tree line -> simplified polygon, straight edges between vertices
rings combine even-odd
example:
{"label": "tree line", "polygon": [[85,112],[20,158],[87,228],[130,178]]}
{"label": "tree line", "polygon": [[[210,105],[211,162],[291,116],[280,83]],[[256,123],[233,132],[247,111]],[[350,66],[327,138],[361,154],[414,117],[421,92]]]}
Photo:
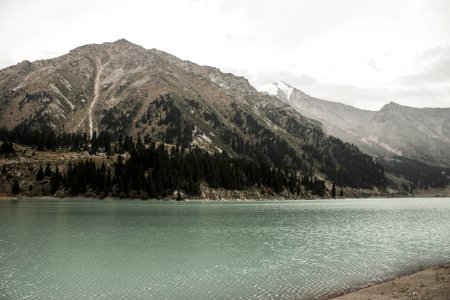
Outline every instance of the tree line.
{"label": "tree line", "polygon": [[[44,169],[41,165],[36,174],[36,181],[42,181],[45,177],[49,177],[49,193],[53,195],[59,190],[70,196],[90,194],[100,196],[152,198],[166,197],[175,193],[196,197],[200,195],[202,182],[212,188],[221,188],[231,190],[243,190],[254,187],[269,193],[280,193],[284,191],[301,196],[306,192],[323,197],[327,190],[325,181],[314,177],[312,171],[303,172],[301,177],[299,169],[285,165],[281,168],[275,166],[272,160],[260,155],[255,159],[244,157],[232,157],[225,152],[211,154],[204,150],[192,146],[186,147],[180,145],[168,146],[163,143],[157,144],[148,137],[134,139],[129,136],[122,137],[120,134],[116,141],[107,133],[94,134],[90,140],[85,134],[73,133],[56,134],[51,130],[32,130],[20,126],[11,131],[0,127],[0,139],[4,141],[1,147],[13,152],[12,142],[27,145],[42,151],[60,149],[71,151],[87,150],[91,152],[99,151],[119,155],[113,166],[97,165],[91,159],[69,164],[65,172],[61,172],[57,167],[53,171],[48,164]],[[14,193],[18,192],[17,185],[14,185]],[[124,153],[129,153],[129,158],[125,159]]]}
{"label": "tree line", "polygon": [[206,184],[212,188],[221,188],[229,190],[244,190],[250,188],[257,188],[269,193],[281,193],[285,191],[302,196],[305,191],[309,190],[313,194],[323,197],[326,192],[325,182],[307,175],[301,179],[295,170],[281,170],[271,166],[265,162],[259,162],[245,158],[234,158],[223,152],[212,154],[198,148],[192,148],[168,147],[163,143],[157,145],[153,142],[148,148],[135,146],[131,151],[129,158],[125,160],[120,154],[113,166],[107,166],[103,163],[97,166],[92,159],[69,164],[66,174],[61,174],[58,169],[49,172],[41,167],[37,172],[36,179],[41,181],[46,175],[50,177],[50,193],[54,194],[57,190],[62,190],[69,196],[90,194],[100,196],[109,196],[125,198],[159,198],[174,195],[178,197],[185,196],[197,197],[201,194],[200,184]]}

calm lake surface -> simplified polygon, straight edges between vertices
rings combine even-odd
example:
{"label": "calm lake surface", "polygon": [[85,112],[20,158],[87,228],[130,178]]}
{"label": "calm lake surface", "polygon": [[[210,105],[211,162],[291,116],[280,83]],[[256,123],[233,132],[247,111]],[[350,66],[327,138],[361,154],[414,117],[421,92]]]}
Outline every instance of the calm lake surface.
{"label": "calm lake surface", "polygon": [[420,268],[450,261],[450,199],[400,199],[258,202],[160,202],[138,201],[74,201],[0,201],[0,299],[200,299],[307,299],[321,296],[404,274]]}

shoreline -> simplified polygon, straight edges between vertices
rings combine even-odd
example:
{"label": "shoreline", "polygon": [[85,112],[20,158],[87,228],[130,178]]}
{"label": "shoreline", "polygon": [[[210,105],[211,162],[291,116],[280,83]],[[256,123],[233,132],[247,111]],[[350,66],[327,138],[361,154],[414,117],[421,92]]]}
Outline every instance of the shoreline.
{"label": "shoreline", "polygon": [[405,274],[392,279],[388,279],[358,288],[336,293],[318,299],[323,300],[342,300],[377,299],[381,300],[396,299],[429,299],[446,300],[450,299],[450,263],[446,263]]}
{"label": "shoreline", "polygon": [[0,194],[0,201],[15,201],[24,200],[31,201],[35,200],[38,201],[42,200],[49,201],[72,201],[75,199],[81,201],[88,201],[92,200],[105,201],[133,201],[166,202],[218,202],[237,201],[241,202],[250,201],[295,201],[299,200],[314,201],[320,201],[327,200],[325,201],[345,200],[362,199],[366,200],[387,199],[414,199],[437,198],[435,199],[444,198],[450,198],[450,196],[399,196],[395,197],[383,195],[379,195],[370,197],[339,197],[335,198],[301,197],[296,198],[291,195],[258,195],[258,197],[230,197],[230,195],[226,195],[225,197],[199,197],[185,198],[181,200],[177,200],[176,197],[152,198],[124,198],[108,196],[104,197],[80,196],[62,196],[48,195],[50,196],[40,195],[32,196],[20,194],[16,195]]}
{"label": "shoreline", "polygon": [[0,195],[0,201],[18,201],[22,200],[31,201],[87,201],[130,201],[153,202],[229,202],[227,201],[236,202],[279,201],[327,201],[352,200],[366,200],[389,199],[411,199],[409,200],[430,198],[439,199],[445,199],[450,197],[405,197],[388,197],[384,196],[374,197],[354,197],[332,198],[301,198],[267,195],[267,197],[249,197],[243,198],[235,197],[211,198],[195,197],[178,200],[174,197],[156,198],[124,198],[107,196],[107,197],[72,196],[42,196],[44,195],[34,196],[22,195]]}

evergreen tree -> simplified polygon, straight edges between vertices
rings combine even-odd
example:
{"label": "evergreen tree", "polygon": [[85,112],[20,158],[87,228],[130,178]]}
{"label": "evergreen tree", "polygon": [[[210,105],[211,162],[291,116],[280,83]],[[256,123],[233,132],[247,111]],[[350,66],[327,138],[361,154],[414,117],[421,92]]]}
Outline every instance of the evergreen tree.
{"label": "evergreen tree", "polygon": [[332,198],[336,198],[336,188],[335,183],[334,181],[332,186],[331,193]]}
{"label": "evergreen tree", "polygon": [[177,193],[176,200],[179,201],[183,200],[181,194],[179,190],[177,190]]}
{"label": "evergreen tree", "polygon": [[42,167],[42,165],[41,165],[38,170],[36,176],[36,180],[38,181],[42,181],[44,178],[44,173]]}
{"label": "evergreen tree", "polygon": [[50,193],[52,194],[56,193],[56,192],[59,188],[61,180],[61,174],[60,174],[58,166],[57,165],[55,172],[53,173],[52,174],[50,178]]}
{"label": "evergreen tree", "polygon": [[321,197],[322,197],[325,195],[326,185],[325,187],[325,182],[322,180],[315,179],[312,185],[312,193]]}
{"label": "evergreen tree", "polygon": [[11,192],[14,194],[18,194],[20,192],[20,188],[19,184],[17,180],[15,180],[12,186]]}
{"label": "evergreen tree", "polygon": [[0,154],[6,154],[15,153],[14,146],[13,148],[13,143],[9,141],[4,141],[0,147]]}
{"label": "evergreen tree", "polygon": [[51,170],[50,165],[51,164],[47,163],[44,173],[45,178],[46,177],[50,177],[52,173]]}

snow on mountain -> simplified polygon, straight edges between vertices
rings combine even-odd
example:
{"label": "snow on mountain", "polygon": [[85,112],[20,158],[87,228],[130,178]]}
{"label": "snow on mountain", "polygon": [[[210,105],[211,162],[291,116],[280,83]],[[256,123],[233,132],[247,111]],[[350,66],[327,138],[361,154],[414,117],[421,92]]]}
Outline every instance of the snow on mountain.
{"label": "snow on mountain", "polygon": [[294,88],[282,81],[278,82],[274,82],[266,87],[262,87],[261,91],[262,90],[266,92],[270,95],[276,96],[280,98],[282,98],[282,100],[289,101],[290,98],[294,89]]}

